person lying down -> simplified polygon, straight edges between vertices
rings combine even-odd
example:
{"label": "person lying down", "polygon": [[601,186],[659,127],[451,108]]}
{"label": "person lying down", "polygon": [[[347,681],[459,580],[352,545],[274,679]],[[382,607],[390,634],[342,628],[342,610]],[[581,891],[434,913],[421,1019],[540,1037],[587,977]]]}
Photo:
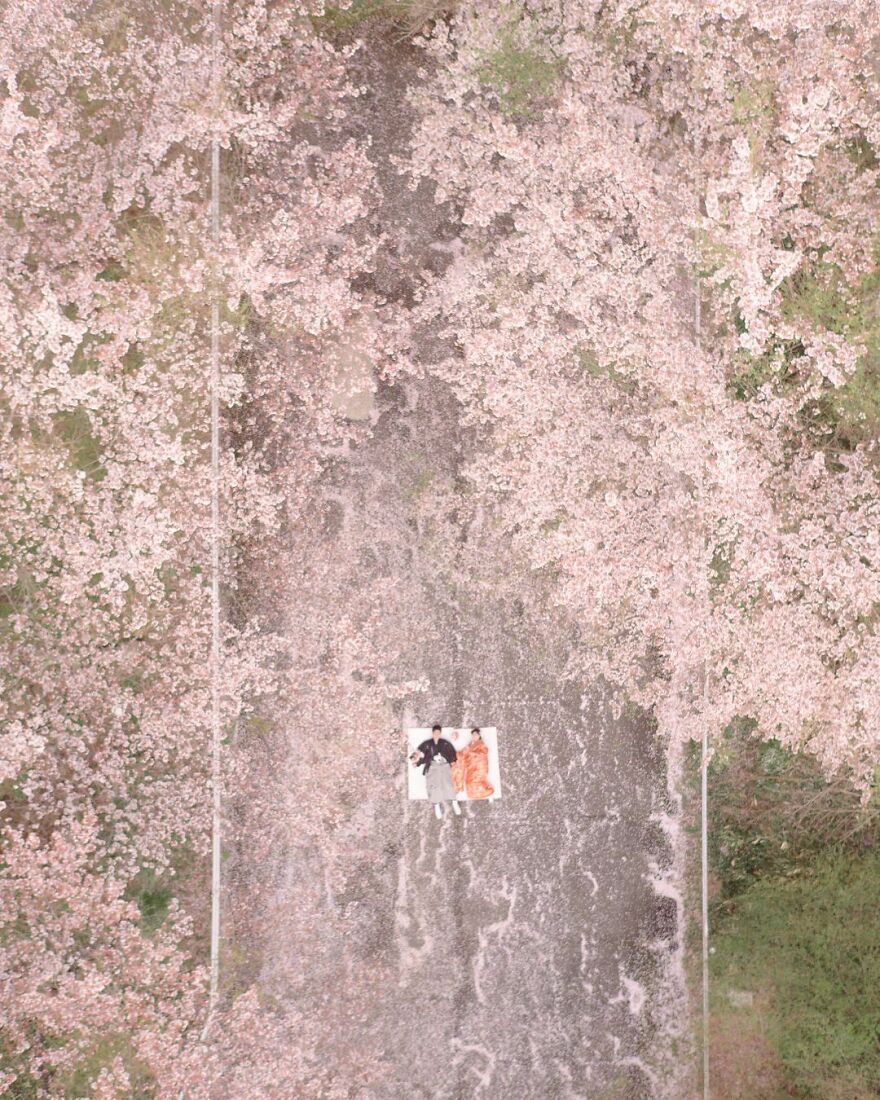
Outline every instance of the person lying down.
{"label": "person lying down", "polygon": [[494,793],[494,787],[488,782],[489,760],[489,748],[482,739],[481,732],[477,726],[471,730],[471,737],[469,743],[457,753],[457,758],[452,767],[452,781],[457,792],[465,792],[469,799],[479,799],[490,798]]}
{"label": "person lying down", "polygon": [[437,818],[443,817],[442,804],[449,800],[456,815],[461,813],[456,796],[464,792],[470,800],[489,798],[494,794],[494,789],[488,781],[488,748],[483,741],[478,727],[472,728],[470,742],[458,754],[451,742],[441,736],[442,730],[439,725],[432,726],[432,737],[420,744],[410,757],[413,766],[422,766],[425,777],[428,798],[434,805]]}

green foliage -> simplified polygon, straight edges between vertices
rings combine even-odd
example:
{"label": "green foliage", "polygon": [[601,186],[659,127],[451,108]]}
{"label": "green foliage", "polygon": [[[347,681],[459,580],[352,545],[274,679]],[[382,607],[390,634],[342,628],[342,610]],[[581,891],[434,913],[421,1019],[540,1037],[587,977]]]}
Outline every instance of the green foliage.
{"label": "green foliage", "polygon": [[771,128],[776,108],[773,87],[765,82],[752,85],[739,86],[733,94],[733,121],[744,129],[749,143],[751,163],[756,170],[760,170],[766,141]]}
{"label": "green foliage", "polygon": [[368,20],[378,17],[387,16],[389,7],[397,5],[390,5],[387,0],[353,0],[349,7],[327,7],[322,16],[314,18],[313,22],[318,33],[337,33],[356,28]]}
{"label": "green foliage", "polygon": [[129,885],[125,893],[126,898],[136,901],[141,913],[141,927],[147,933],[151,933],[161,926],[168,914],[169,906],[173,895],[170,886],[151,869],[144,868],[135,877]]}
{"label": "green foliage", "polygon": [[275,721],[270,717],[257,714],[249,714],[241,717],[238,723],[238,736],[240,742],[264,740],[275,731],[276,727]]}
{"label": "green foliage", "polygon": [[96,278],[100,280],[115,282],[122,280],[126,274],[125,270],[117,261],[111,261],[97,274]]}
{"label": "green foliage", "polygon": [[100,445],[93,435],[91,421],[87,410],[81,406],[54,414],[53,419],[56,434],[67,446],[73,466],[78,470],[85,472],[87,476],[96,481],[103,479],[107,472],[101,461],[101,450]]}
{"label": "green foliage", "polygon": [[697,273],[700,278],[706,279],[715,274],[723,265],[729,261],[730,253],[730,248],[722,242],[718,241],[710,232],[704,229],[698,229],[695,234],[695,242],[698,252]]}
{"label": "green foliage", "polygon": [[729,989],[747,987],[769,991],[771,999],[767,1036],[798,1097],[847,1100],[876,1095],[880,1089],[880,948],[876,933],[876,915],[880,910],[880,857],[875,853],[860,856],[831,850],[817,857],[807,873],[798,879],[758,881],[742,898],[734,911],[715,934],[714,976],[717,999]]}
{"label": "green foliage", "polygon": [[631,395],[636,392],[638,385],[634,378],[620,371],[615,363],[601,364],[593,351],[588,348],[580,348],[577,352],[577,359],[580,369],[592,378],[608,380],[625,393]]}
{"label": "green foliage", "polygon": [[781,288],[783,317],[790,322],[805,318],[817,327],[843,336],[851,334],[860,328],[858,312],[860,303],[857,296],[851,290],[836,265],[820,259],[811,266],[802,266],[784,281]]}
{"label": "green foliage", "polygon": [[81,1058],[63,1081],[59,1083],[67,1100],[77,1100],[92,1095],[95,1080],[103,1068],[111,1065],[116,1058],[121,1059],[132,1084],[131,1090],[126,1094],[129,1100],[152,1100],[156,1095],[156,1083],[154,1075],[146,1064],[139,1059],[128,1036],[122,1033],[111,1033],[94,1039],[88,1053]]}
{"label": "green foliage", "polygon": [[482,52],[482,62],[477,71],[480,82],[495,92],[502,111],[507,116],[528,119],[533,117],[532,106],[538,98],[547,94],[561,72],[561,62],[544,56],[534,43],[527,42],[517,31],[522,24],[516,16],[503,28],[497,49]]}
{"label": "green foliage", "polygon": [[819,423],[830,437],[846,449],[865,441],[880,437],[880,241],[875,250],[877,266],[853,286],[848,285],[837,266],[820,259],[809,268],[801,269],[783,283],[782,289],[782,314],[787,321],[806,320],[816,327],[829,331],[865,348],[853,375],[842,387],[829,389],[819,402],[805,409],[805,415]]}
{"label": "green foliage", "polygon": [[841,389],[828,399],[827,419],[833,424],[836,433],[851,445],[880,437],[880,362],[875,354],[871,359],[860,363],[855,373]]}
{"label": "green foliage", "polygon": [[[10,555],[2,555],[5,568],[16,563],[16,578],[14,583],[0,588],[0,629],[5,628],[12,630],[5,621],[13,614],[28,614],[32,622],[47,621],[41,616],[34,615],[33,602],[38,595],[45,595],[49,583],[47,579],[37,579],[34,569],[26,563],[36,547],[32,539],[20,539],[14,545],[17,555],[16,559],[10,560]],[[53,558],[46,563],[46,570],[50,577],[58,575],[60,564],[57,558]]]}
{"label": "green foliage", "polygon": [[458,0],[352,0],[349,6],[327,7],[322,16],[312,18],[312,24],[318,34],[331,35],[356,30],[370,20],[383,19],[391,23],[407,34],[416,34],[428,23],[442,18],[452,13],[458,5]]}
{"label": "green foliage", "polygon": [[736,123],[747,126],[759,119],[763,119],[773,111],[774,107],[773,88],[767,84],[759,84],[754,86],[741,86],[735,93],[733,99],[733,118]]}
{"label": "green foliage", "polygon": [[[880,1049],[876,1041],[880,1020],[880,945],[871,922],[880,902],[880,855],[874,847],[880,827],[877,799],[865,808],[844,776],[828,781],[811,755],[789,751],[776,740],[760,740],[754,719],[740,716],[712,741],[713,755],[708,767],[709,797],[710,922],[715,953],[712,960],[712,1028],[731,1043],[740,1063],[751,1057],[754,1046],[769,1043],[770,1075],[779,1074],[778,1089],[760,1096],[792,1096],[812,1100],[867,1100],[880,1083]],[[699,781],[699,746],[692,746],[691,775],[694,788]],[[756,1070],[756,1082],[767,1067]],[[748,1076],[747,1064],[738,1069]]]}
{"label": "green foliage", "polygon": [[709,766],[710,806],[709,839],[711,867],[719,885],[713,906],[720,912],[729,907],[730,902],[760,880],[769,877],[786,878],[800,874],[808,862],[831,845],[855,851],[864,843],[872,843],[880,825],[878,806],[861,807],[857,793],[843,776],[829,783],[813,756],[790,752],[777,741],[755,738],[755,720],[740,716],[713,740],[713,756]]}
{"label": "green foliage", "polygon": [[[825,260],[822,254],[784,281],[780,289],[782,317],[790,324],[806,322],[810,328],[834,333],[863,350],[855,371],[841,387],[829,385],[819,397],[803,403],[799,413],[804,438],[815,445],[850,450],[861,443],[880,438],[880,242],[876,249],[877,266],[851,287],[837,266]],[[737,400],[752,400],[763,385],[769,384],[775,393],[796,396],[803,383],[798,361],[805,353],[802,341],[771,339],[760,356],[739,352],[727,383]],[[742,319],[736,313],[732,319],[739,332],[744,330]]]}
{"label": "green foliage", "polygon": [[[753,399],[762,387],[769,384],[776,393],[794,392],[799,384],[798,361],[806,351],[801,340],[770,340],[761,356],[741,351],[734,357],[734,368],[730,376],[728,384],[737,400],[747,401]],[[735,320],[738,331],[743,331],[739,323],[738,314]]]}
{"label": "green foliage", "polygon": [[10,1045],[0,1035],[0,1074],[7,1072],[16,1074],[15,1080],[9,1085],[3,1093],[4,1100],[35,1100],[40,1094],[38,1081],[29,1073],[26,1067],[26,1056],[15,1056],[12,1052]]}
{"label": "green foliage", "polygon": [[100,337],[88,334],[77,347],[70,365],[70,375],[77,376],[90,371],[95,371],[99,369],[99,362],[90,353],[90,349],[104,342]]}

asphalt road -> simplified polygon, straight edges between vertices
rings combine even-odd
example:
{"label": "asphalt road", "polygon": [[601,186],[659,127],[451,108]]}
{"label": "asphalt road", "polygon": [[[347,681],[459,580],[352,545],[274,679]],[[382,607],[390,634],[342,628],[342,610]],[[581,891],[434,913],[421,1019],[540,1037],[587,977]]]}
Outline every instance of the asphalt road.
{"label": "asphalt road", "polygon": [[[360,439],[321,456],[324,468],[317,497],[289,532],[289,580],[276,615],[290,638],[291,685],[275,749],[266,751],[267,827],[262,870],[237,908],[258,910],[260,985],[279,1011],[308,1021],[309,1057],[327,1073],[327,1093],[373,1100],[612,1100],[682,1100],[686,1024],[675,948],[679,937],[675,852],[675,801],[668,796],[665,758],[646,713],[614,714],[602,686],[567,681],[564,668],[578,629],[553,603],[553,578],[530,571],[496,535],[490,499],[481,499],[463,475],[481,444],[445,383],[431,374],[431,333],[415,349],[422,370],[372,392],[368,365],[353,347],[341,405],[365,428]],[[352,137],[370,136],[382,194],[374,219],[389,240],[364,291],[399,306],[409,301],[414,270],[441,269],[456,248],[455,223],[420,190],[409,192],[389,164],[406,146],[405,86],[416,64],[407,47],[376,43],[361,53],[357,80],[368,89],[351,121]],[[436,820],[428,804],[407,802],[404,728],[435,723],[498,727],[504,797],[497,803],[466,805],[461,816]],[[381,725],[397,730],[346,772],[346,736]],[[383,704],[381,684],[417,683],[405,696]],[[356,655],[340,640],[346,631],[360,639]],[[242,849],[239,867],[261,862]]]}
{"label": "asphalt road", "polygon": [[[672,1086],[670,1036],[676,1026],[674,945],[678,932],[675,902],[650,884],[657,867],[671,869],[671,851],[660,818],[669,812],[663,752],[644,713],[614,716],[602,691],[564,680],[564,666],[573,628],[551,604],[552,580],[515,572],[516,560],[493,542],[493,526],[459,474],[477,440],[460,428],[455,403],[442,383],[429,379],[379,389],[370,437],[329,461],[322,490],[326,522],[319,542],[304,551],[326,580],[291,581],[293,647],[300,655],[302,688],[292,696],[291,741],[301,741],[300,721],[329,730],[353,724],[347,701],[363,688],[345,666],[322,672],[318,646],[310,658],[307,638],[331,605],[359,624],[369,623],[377,650],[397,652],[386,672],[393,681],[423,681],[399,706],[388,754],[345,783],[343,820],[316,833],[317,845],[302,840],[315,780],[297,752],[276,761],[277,781],[288,797],[288,838],[278,848],[279,870],[264,953],[262,984],[274,997],[311,1018],[320,1060],[339,1065],[339,1081],[353,1080],[344,1058],[353,1054],[380,1067],[348,1094],[378,1100],[472,1100],[683,1096]],[[436,820],[429,805],[406,798],[406,726],[492,724],[498,728],[504,796],[499,802],[466,804],[461,816]],[[304,886],[324,880],[345,884],[309,894]]]}

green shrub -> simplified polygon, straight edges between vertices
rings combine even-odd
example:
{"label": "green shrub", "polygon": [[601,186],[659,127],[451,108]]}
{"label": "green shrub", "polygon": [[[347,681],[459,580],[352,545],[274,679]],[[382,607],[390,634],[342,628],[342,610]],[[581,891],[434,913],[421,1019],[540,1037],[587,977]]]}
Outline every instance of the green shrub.
{"label": "green shrub", "polygon": [[798,876],[812,859],[830,846],[855,852],[874,842],[880,829],[880,816],[876,799],[863,808],[859,795],[843,773],[830,782],[810,754],[790,752],[777,741],[756,738],[754,720],[740,716],[712,741],[713,754],[709,767],[709,856],[716,887],[713,904],[718,911],[761,878]]}

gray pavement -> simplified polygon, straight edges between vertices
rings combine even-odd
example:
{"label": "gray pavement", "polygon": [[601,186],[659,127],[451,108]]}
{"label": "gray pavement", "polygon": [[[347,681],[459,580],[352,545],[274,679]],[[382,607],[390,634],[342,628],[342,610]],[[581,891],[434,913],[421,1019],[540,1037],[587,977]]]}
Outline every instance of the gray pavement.
{"label": "gray pavement", "polygon": [[[481,444],[445,383],[431,376],[432,336],[423,332],[415,351],[425,370],[355,397],[348,407],[363,423],[358,440],[327,454],[318,499],[290,530],[288,603],[277,612],[291,639],[292,687],[279,723],[287,747],[271,756],[279,806],[271,846],[271,866],[248,887],[261,916],[261,987],[281,1014],[295,1011],[308,1020],[313,1056],[339,1095],[380,1100],[595,1100],[685,1097],[673,1068],[680,1060],[670,1038],[682,1022],[672,947],[679,935],[674,898],[655,891],[649,878],[674,862],[660,821],[674,822],[662,751],[648,715],[633,712],[615,717],[603,687],[568,681],[564,669],[578,629],[553,602],[553,577],[529,570],[493,529],[492,500],[479,497],[465,479],[467,464]],[[376,43],[362,53],[357,79],[370,89],[351,125],[358,136],[371,135],[383,196],[374,219],[389,240],[363,289],[405,309],[412,299],[414,270],[443,267],[455,234],[450,212],[422,192],[410,193],[387,163],[406,148],[405,86],[417,62],[410,47]],[[499,732],[504,797],[498,803],[465,805],[462,816],[435,820],[429,804],[406,801],[404,728],[433,724],[495,726]],[[345,746],[362,713],[366,729],[383,720],[397,730],[346,772]],[[381,666],[364,675],[340,652],[334,627],[342,617]],[[316,772],[310,746],[324,738],[338,756],[339,786],[330,771]],[[381,710],[381,679],[421,682],[421,688]]]}
{"label": "gray pavement", "polygon": [[[318,1045],[330,1060],[342,1042],[380,1058],[382,1070],[353,1095],[381,1100],[495,1098],[651,1097],[668,1095],[662,1076],[665,963],[676,932],[674,903],[655,893],[648,880],[652,860],[668,864],[670,854],[656,815],[668,809],[663,756],[646,715],[613,716],[603,693],[564,680],[563,671],[573,628],[551,604],[552,581],[512,571],[516,562],[493,544],[493,530],[458,473],[476,441],[460,430],[455,404],[441,383],[429,379],[379,390],[371,438],[335,458],[325,476],[325,494],[335,519],[323,534],[326,558],[334,563],[334,584],[350,592],[352,616],[373,623],[386,644],[397,643],[394,679],[426,681],[426,690],[411,694],[398,710],[398,725],[495,725],[499,732],[504,797],[497,803],[465,804],[462,816],[435,820],[430,805],[405,798],[405,738],[399,733],[391,763],[348,789],[366,825],[358,842],[373,858],[350,864],[345,893],[303,905],[301,883],[324,876],[321,850],[288,849],[267,949],[266,988],[318,1021]],[[312,623],[327,597],[319,585],[302,585],[293,598],[298,623]],[[382,973],[376,983],[347,983],[334,961],[340,950]],[[304,776],[292,764],[283,785],[294,792]],[[335,725],[333,703],[324,701],[323,723]],[[332,1009],[326,1001],[327,979],[333,975]]]}

